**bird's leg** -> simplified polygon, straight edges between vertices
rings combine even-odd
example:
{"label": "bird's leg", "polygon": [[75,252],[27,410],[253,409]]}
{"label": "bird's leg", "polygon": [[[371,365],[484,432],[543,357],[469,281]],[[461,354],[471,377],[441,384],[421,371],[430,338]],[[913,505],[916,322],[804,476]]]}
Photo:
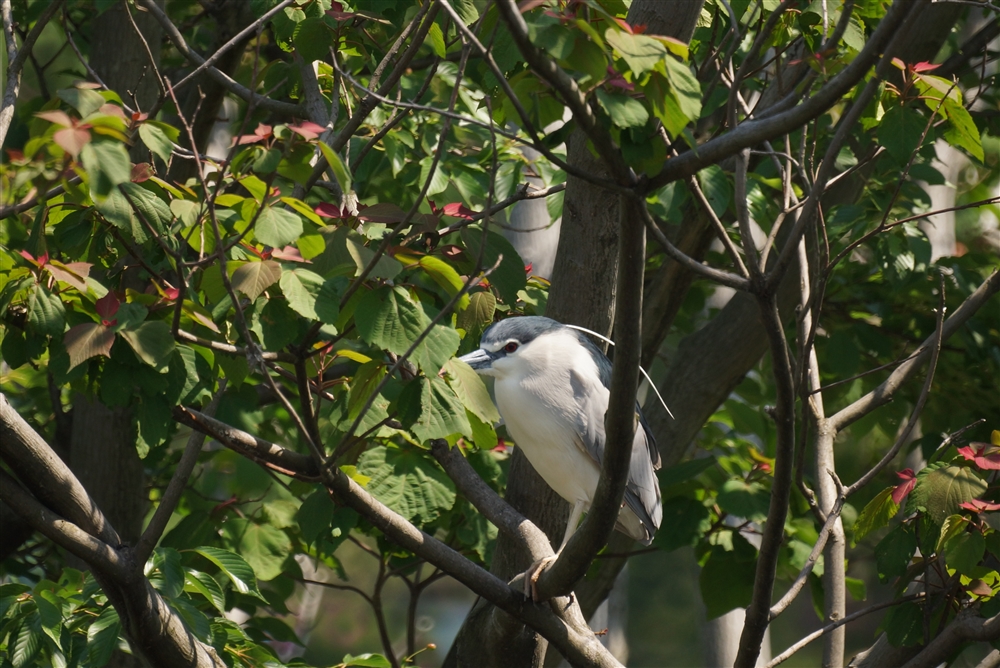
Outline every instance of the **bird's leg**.
{"label": "bird's leg", "polygon": [[556,553],[552,556],[543,558],[532,565],[525,574],[525,596],[530,596],[533,601],[538,602],[537,582],[544,569],[558,558],[576,529],[584,511],[585,501],[579,500],[574,503],[569,517],[562,542]]}

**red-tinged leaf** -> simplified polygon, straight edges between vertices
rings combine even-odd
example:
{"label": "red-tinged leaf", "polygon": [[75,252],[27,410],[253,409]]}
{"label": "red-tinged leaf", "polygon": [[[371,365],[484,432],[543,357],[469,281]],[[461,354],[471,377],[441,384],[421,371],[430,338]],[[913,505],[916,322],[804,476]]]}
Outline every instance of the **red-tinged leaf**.
{"label": "red-tinged leaf", "polygon": [[917,481],[916,476],[912,469],[908,468],[896,473],[899,478],[905,482],[895,487],[891,495],[893,502],[897,505],[902,505],[903,501],[916,485]]}
{"label": "red-tinged leaf", "polygon": [[11,161],[15,162],[24,160],[24,155],[22,151],[8,148],[9,149],[5,149]]}
{"label": "red-tinged leaf", "polygon": [[25,250],[20,250],[19,253],[28,261],[36,266],[42,266],[31,253]]}
{"label": "red-tinged leaf", "polygon": [[109,291],[106,295],[98,300],[95,304],[96,310],[99,316],[103,319],[108,319],[113,317],[117,312],[120,305],[120,301],[113,291]]}
{"label": "red-tinged leaf", "polygon": [[333,0],[331,3],[331,9],[324,13],[335,20],[342,21],[352,18],[358,14],[345,11],[342,3],[337,0]]}
{"label": "red-tinged leaf", "polygon": [[272,126],[260,123],[255,130],[255,134],[263,138],[269,138],[272,134]]}
{"label": "red-tinged leaf", "polygon": [[47,265],[49,262],[49,256],[48,252],[43,253],[38,259],[39,264],[43,266]]}
{"label": "red-tinged leaf", "polygon": [[460,203],[449,203],[444,206],[442,210],[445,215],[471,220],[474,217],[475,213]]}
{"label": "red-tinged leaf", "polygon": [[394,204],[385,202],[380,202],[359,210],[358,218],[363,221],[381,223],[398,223],[405,219],[406,213],[401,208]]}
{"label": "red-tinged leaf", "polygon": [[940,67],[942,64],[933,64],[926,61],[921,62],[917,63],[912,66],[913,71],[920,73],[923,72],[932,71]]}
{"label": "red-tinged leaf", "polygon": [[1000,503],[993,503],[979,499],[973,499],[973,500],[959,504],[961,508],[963,508],[977,513],[988,512],[994,512],[1000,509]]}
{"label": "red-tinged leaf", "polygon": [[525,271],[528,276],[530,276],[533,268],[533,263],[528,263],[530,264],[525,265]]}
{"label": "red-tinged leaf", "polygon": [[330,218],[337,218],[337,219],[346,217],[346,210],[343,211],[338,207],[330,203],[323,202],[319,204],[314,208],[314,212],[321,217]]}
{"label": "red-tinged leaf", "polygon": [[57,261],[53,261],[45,266],[46,270],[57,280],[68,284],[75,288],[82,293],[86,293],[88,288],[85,280],[89,272],[91,265],[88,263],[76,263],[64,264]]}
{"label": "red-tinged leaf", "polygon": [[326,129],[324,127],[310,121],[304,121],[300,124],[296,125],[291,124],[287,127],[300,135],[307,140],[317,139]]}
{"label": "red-tinged leaf", "polygon": [[[985,443],[973,442],[967,446],[957,449],[958,453],[962,455],[967,461],[973,461],[976,467],[985,470],[1000,470],[1000,447]],[[973,450],[974,445],[977,449]]]}
{"label": "red-tinged leaf", "polygon": [[153,175],[152,166],[148,163],[139,163],[132,166],[131,171],[130,180],[134,183],[140,183],[150,179]]}
{"label": "red-tinged leaf", "polygon": [[967,591],[978,596],[992,596],[993,592],[991,587],[986,582],[981,579],[973,579],[966,588]]}
{"label": "red-tinged leaf", "polygon": [[256,135],[243,135],[234,139],[235,144],[242,145],[254,143],[259,142],[264,140],[266,138]]}
{"label": "red-tinged leaf", "polygon": [[140,122],[144,121],[148,119],[148,113],[134,112],[131,117],[133,122]]}
{"label": "red-tinged leaf", "polygon": [[635,34],[632,26],[628,22],[623,19],[615,18],[615,22],[625,31],[630,35]]}
{"label": "red-tinged leaf", "polygon": [[99,355],[110,357],[110,351],[115,339],[115,333],[105,326],[94,323],[84,323],[73,327],[64,334],[64,344],[70,359],[70,369],[86,360]]}
{"label": "red-tinged leaf", "polygon": [[91,135],[88,130],[77,127],[68,127],[56,131],[53,135],[53,141],[76,159],[85,145],[91,141]]}
{"label": "red-tinged leaf", "polygon": [[460,255],[464,252],[464,249],[454,244],[449,245],[441,246],[436,250],[445,256],[450,258],[454,258]]}
{"label": "red-tinged leaf", "polygon": [[619,88],[628,91],[634,91],[634,84],[626,81],[623,75],[609,65],[607,68],[609,78],[605,81],[606,85]]}
{"label": "red-tinged leaf", "polygon": [[127,122],[128,120],[122,108],[117,105],[110,103],[102,105],[99,109],[100,112],[106,115],[115,116],[119,118],[123,121]]}
{"label": "red-tinged leaf", "polygon": [[275,249],[271,252],[271,256],[276,259],[283,261],[303,263],[312,263],[303,258],[299,249],[293,246],[289,245],[281,249]]}
{"label": "red-tinged leaf", "polygon": [[168,287],[163,290],[163,296],[165,300],[170,301],[175,301],[178,297],[180,293],[180,289],[173,287]]}
{"label": "red-tinged leaf", "polygon": [[35,116],[64,127],[72,127],[75,125],[73,121],[65,112],[58,110],[47,111],[37,112]]}

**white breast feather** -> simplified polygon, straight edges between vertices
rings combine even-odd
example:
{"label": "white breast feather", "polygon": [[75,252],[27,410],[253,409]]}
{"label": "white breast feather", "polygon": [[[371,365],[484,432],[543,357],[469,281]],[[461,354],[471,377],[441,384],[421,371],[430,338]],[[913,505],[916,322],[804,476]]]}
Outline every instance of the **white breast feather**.
{"label": "white breast feather", "polygon": [[[546,369],[545,373],[531,374],[515,372],[498,379],[495,386],[497,405],[510,434],[537,471],[555,492],[571,503],[582,500],[589,508],[599,479],[599,468],[592,458],[574,442],[573,435],[579,433],[576,417],[589,411],[575,411],[579,399],[574,394],[570,376],[571,372],[582,378],[588,386],[599,388],[599,398],[606,409],[609,393],[600,382],[597,366],[587,351],[578,344],[573,333],[555,332],[544,335],[519,351],[523,363],[517,365],[517,369]],[[559,355],[558,361],[544,358]]]}

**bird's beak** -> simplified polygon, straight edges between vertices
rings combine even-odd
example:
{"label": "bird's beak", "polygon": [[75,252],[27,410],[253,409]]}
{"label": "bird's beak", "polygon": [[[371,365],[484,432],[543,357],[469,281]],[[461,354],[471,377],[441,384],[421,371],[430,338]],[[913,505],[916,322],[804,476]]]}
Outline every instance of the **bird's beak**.
{"label": "bird's beak", "polygon": [[490,368],[493,360],[493,355],[482,349],[478,349],[470,353],[460,357],[459,359],[467,364],[473,369],[477,371],[482,371]]}

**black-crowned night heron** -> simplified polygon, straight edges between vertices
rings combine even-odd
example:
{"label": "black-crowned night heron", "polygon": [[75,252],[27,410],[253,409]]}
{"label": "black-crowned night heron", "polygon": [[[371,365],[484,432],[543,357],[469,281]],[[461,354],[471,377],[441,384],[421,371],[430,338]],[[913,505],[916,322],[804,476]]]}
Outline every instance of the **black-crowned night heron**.
{"label": "black-crowned night heron", "polygon": [[[554,491],[571,504],[572,508],[560,551],[564,548],[584,513],[589,509],[597,487],[605,446],[605,415],[609,402],[612,364],[598,347],[582,332],[545,317],[527,316],[509,318],[491,326],[482,335],[479,349],[460,358],[480,374],[495,377],[495,401],[510,435],[538,473]],[[629,477],[616,529],[646,545],[650,544],[662,518],[661,497],[655,472],[660,466],[660,458],[652,435],[637,405],[636,412],[639,423],[634,437]]]}

